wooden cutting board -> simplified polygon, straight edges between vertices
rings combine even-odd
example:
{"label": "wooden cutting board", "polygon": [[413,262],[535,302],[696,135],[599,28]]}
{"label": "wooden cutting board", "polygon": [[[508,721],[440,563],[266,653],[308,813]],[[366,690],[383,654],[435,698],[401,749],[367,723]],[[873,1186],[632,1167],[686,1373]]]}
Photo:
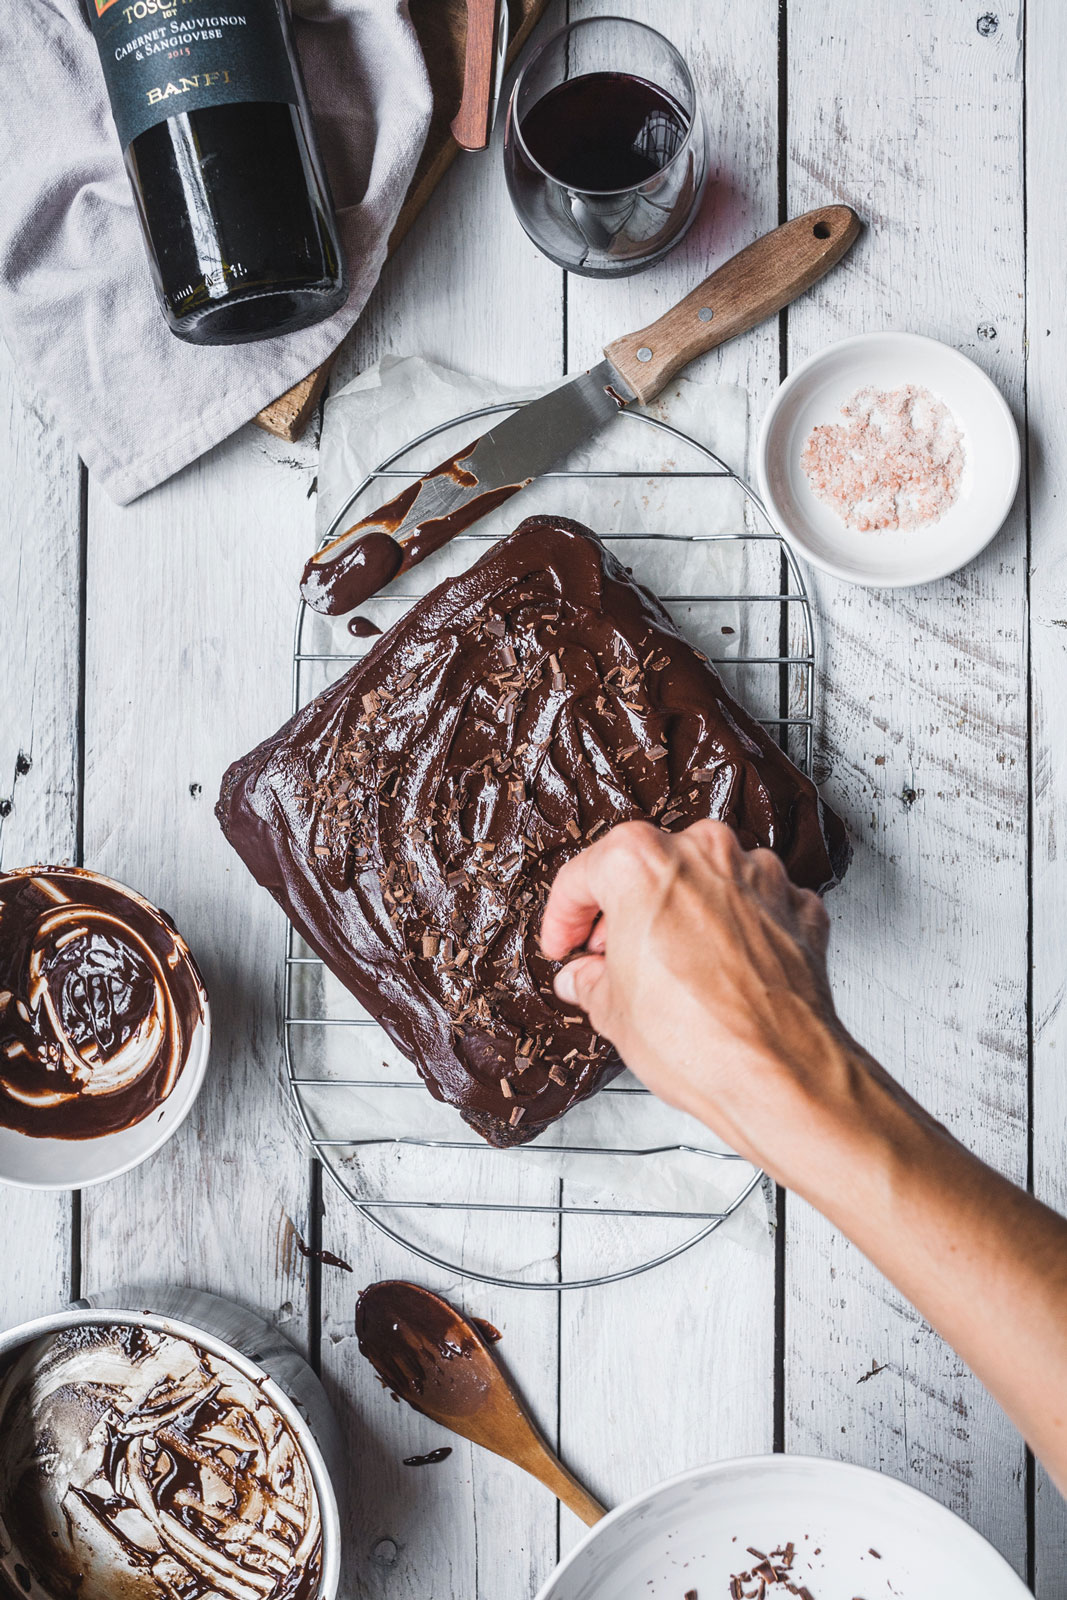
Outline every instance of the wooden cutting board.
{"label": "wooden cutting board", "polygon": [[[389,242],[390,256],[396,249],[459,151],[449,129],[461,98],[466,39],[466,0],[410,0],[410,14],[423,50],[433,92],[434,106],[426,142]],[[285,440],[296,440],[303,433],[326,384],[332,362],[331,358],[258,413],[254,420],[263,429]],[[510,25],[509,65],[514,61],[549,0],[508,0]],[[492,160],[490,152],[464,156],[468,160]],[[498,115],[504,114],[503,100]]]}

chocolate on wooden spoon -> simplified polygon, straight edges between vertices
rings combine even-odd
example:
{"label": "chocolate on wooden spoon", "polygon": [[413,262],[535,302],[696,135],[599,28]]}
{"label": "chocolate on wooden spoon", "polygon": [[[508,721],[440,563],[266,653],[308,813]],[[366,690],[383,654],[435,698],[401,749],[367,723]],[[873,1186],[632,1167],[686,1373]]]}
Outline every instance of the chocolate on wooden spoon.
{"label": "chocolate on wooden spoon", "polygon": [[557,1458],[540,1435],[526,1407],[510,1385],[475,1323],[462,1316],[442,1297],[411,1283],[398,1280],[372,1284],[358,1297],[355,1326],[359,1347],[388,1388],[418,1411],[450,1430],[513,1462],[541,1481],[588,1526],[605,1516],[605,1508],[593,1499]]}

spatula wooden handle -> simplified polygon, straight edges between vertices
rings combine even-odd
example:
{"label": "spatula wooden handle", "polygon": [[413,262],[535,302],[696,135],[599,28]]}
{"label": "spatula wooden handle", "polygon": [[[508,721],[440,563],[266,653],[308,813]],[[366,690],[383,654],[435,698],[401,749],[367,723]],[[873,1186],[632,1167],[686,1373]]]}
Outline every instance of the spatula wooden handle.
{"label": "spatula wooden handle", "polygon": [[648,327],[613,341],[604,352],[641,402],[650,401],[688,362],[770,317],[810,287],[841,259],[861,231],[860,217],[846,204],[820,207],[790,221],[752,243],[711,274],[702,284]]}
{"label": "spatula wooden handle", "polygon": [[467,0],[467,28],[464,75],[461,104],[451,124],[452,135],[460,146],[470,152],[485,149],[489,141],[491,105],[493,96],[497,0]]}

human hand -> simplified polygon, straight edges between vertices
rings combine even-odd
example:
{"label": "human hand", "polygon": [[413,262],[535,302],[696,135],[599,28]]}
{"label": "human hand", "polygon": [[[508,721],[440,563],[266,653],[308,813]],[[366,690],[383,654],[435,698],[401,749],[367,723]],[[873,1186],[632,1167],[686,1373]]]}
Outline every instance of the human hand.
{"label": "human hand", "polygon": [[790,1182],[791,1151],[801,1130],[829,1100],[847,1097],[849,1080],[863,1056],[836,1018],[826,968],[829,922],[819,897],[792,885],[778,857],[767,848],[744,852],[731,829],[716,821],[701,821],[674,835],[639,822],[622,824],[563,866],[552,887],[543,919],[541,943],[547,957],[559,960],[580,949],[555,978],[559,998],[584,1009],[597,1032],[610,1039],[629,1068],[662,1099],[703,1120],[740,1152]]}
{"label": "human hand", "polygon": [[1005,1407],[1067,1495],[1067,1419],[1048,1396],[1067,1394],[1067,1222],[982,1163],[918,1106],[846,1032],[835,1014],[826,969],[828,919],[816,895],[792,886],[776,855],[764,848],[745,853],[725,825],[703,820],[674,835],[641,822],[620,825],[566,864],[555,879],[545,910],[541,939],[547,957],[560,960],[580,950],[557,974],[556,989],[563,1002],[581,1007],[635,1073],[662,1098],[703,1120],[734,1149],[810,1200],[882,1270],[971,1365]]}

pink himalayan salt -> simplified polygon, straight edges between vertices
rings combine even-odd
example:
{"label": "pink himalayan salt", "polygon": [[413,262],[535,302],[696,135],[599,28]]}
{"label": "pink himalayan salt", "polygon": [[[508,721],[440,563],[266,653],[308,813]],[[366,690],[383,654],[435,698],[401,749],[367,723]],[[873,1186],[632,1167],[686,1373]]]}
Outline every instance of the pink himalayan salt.
{"label": "pink himalayan salt", "polygon": [[815,495],[826,504],[850,527],[860,531],[914,529],[929,525],[944,515],[957,498],[964,462],[961,430],[949,409],[924,388],[909,384],[887,392],[869,387],[856,392],[840,409],[847,422],[816,425],[807,439],[800,461]]}

